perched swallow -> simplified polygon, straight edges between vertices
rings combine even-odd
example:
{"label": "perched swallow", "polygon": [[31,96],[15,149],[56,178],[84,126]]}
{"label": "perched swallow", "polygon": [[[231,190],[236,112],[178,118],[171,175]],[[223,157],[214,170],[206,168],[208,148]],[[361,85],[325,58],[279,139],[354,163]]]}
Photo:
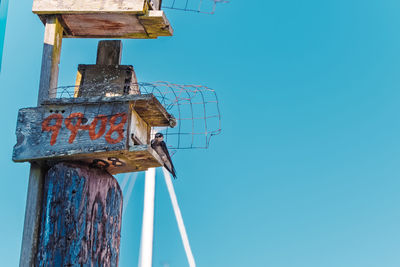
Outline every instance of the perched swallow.
{"label": "perched swallow", "polygon": [[155,137],[156,138],[151,141],[151,146],[161,158],[164,164],[164,166],[172,175],[176,180],[176,172],[173,164],[168,151],[166,144],[163,140],[163,134],[161,133],[156,133]]}

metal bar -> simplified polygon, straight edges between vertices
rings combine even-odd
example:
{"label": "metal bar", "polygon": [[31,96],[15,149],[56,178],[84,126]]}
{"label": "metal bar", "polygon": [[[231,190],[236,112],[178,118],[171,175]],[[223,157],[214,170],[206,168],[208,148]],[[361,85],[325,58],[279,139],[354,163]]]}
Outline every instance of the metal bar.
{"label": "metal bar", "polygon": [[151,168],[146,171],[145,178],[144,203],[141,239],[139,261],[139,267],[152,267],[153,243],[154,217],[154,211],[155,189],[155,168]]}
{"label": "metal bar", "polygon": [[179,230],[184,247],[185,251],[188,261],[190,267],[195,267],[196,265],[193,254],[191,249],[186,230],[184,224],[183,219],[177,200],[170,175],[168,171],[164,168],[163,169],[164,177],[168,190],[173,208],[177,222]]}

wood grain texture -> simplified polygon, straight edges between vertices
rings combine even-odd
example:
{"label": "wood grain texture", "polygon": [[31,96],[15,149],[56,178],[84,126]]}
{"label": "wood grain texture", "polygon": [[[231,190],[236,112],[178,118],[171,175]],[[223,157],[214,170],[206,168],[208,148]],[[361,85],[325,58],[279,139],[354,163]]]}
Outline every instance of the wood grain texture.
{"label": "wood grain texture", "polygon": [[140,144],[148,144],[147,140],[149,139],[149,130],[150,128],[144,120],[139,116],[135,110],[132,110],[130,126],[130,132],[129,130],[130,135],[129,142],[130,142],[130,146],[132,146]]}
{"label": "wood grain texture", "polygon": [[85,65],[81,64],[78,66],[77,83],[77,87],[75,91],[75,97],[115,96],[120,96],[130,94],[141,94],[137,85],[136,75],[132,65]]}
{"label": "wood grain texture", "polygon": [[[173,36],[173,31],[172,27],[166,17],[164,12],[160,10],[147,10],[142,14],[120,13],[105,12],[91,13],[65,13],[57,14],[57,17],[64,28],[64,38],[110,38],[133,39],[154,39],[160,36]],[[49,14],[39,14],[39,18],[44,22],[45,22]]]}
{"label": "wood grain texture", "polygon": [[101,40],[103,41],[99,41],[97,51],[96,65],[120,65],[121,61],[122,51],[122,42],[119,40]]}
{"label": "wood grain texture", "polygon": [[45,29],[44,42],[41,71],[38,99],[38,105],[45,100],[52,97],[56,97],[56,91],[58,80],[59,65],[60,59],[62,41],[63,33],[63,28],[58,18],[54,17],[49,17],[46,21]]}
{"label": "wood grain texture", "polygon": [[[17,126],[17,143],[14,148],[13,161],[30,160],[44,158],[60,157],[99,152],[127,150],[127,138],[127,134],[128,123],[124,123],[122,129],[122,139],[117,132],[111,132],[111,118],[117,114],[125,113],[127,117],[129,110],[129,105],[117,103],[110,103],[108,104],[70,105],[44,106],[36,108],[26,108],[19,111]],[[88,126],[95,122],[95,134],[101,132],[102,123],[99,119],[96,124],[95,118],[101,115],[106,118],[105,129],[100,137],[93,140],[89,130],[79,129],[75,137],[73,138],[73,133],[67,124],[67,118],[76,113],[83,114],[82,122],[87,121],[83,125]],[[49,120],[47,124],[51,127],[59,123],[58,132],[57,129],[47,131],[43,125],[47,118],[55,115],[60,117]],[[78,119],[72,119],[71,124],[77,124]],[[110,132],[109,139],[106,134]],[[121,116],[116,121],[121,121]],[[114,140],[119,141],[113,144]]]}
{"label": "wood grain texture", "polygon": [[25,213],[24,225],[22,242],[20,255],[20,259],[19,266],[22,267],[34,266],[36,254],[38,247],[38,243],[40,219],[42,200],[44,181],[44,177],[47,169],[43,167],[36,163],[31,164],[29,179]]}
{"label": "wood grain texture", "polygon": [[[14,148],[13,155],[13,160],[17,162],[34,161],[51,163],[61,161],[83,161],[94,167],[106,170],[113,174],[127,172],[142,171],[152,167],[162,166],[162,161],[149,145],[149,125],[155,125],[147,123],[136,110],[138,102],[142,108],[141,112],[147,113],[155,108],[159,108],[155,103],[152,95],[130,95],[125,97],[103,98],[87,98],[60,99],[48,100],[42,107],[21,109],[18,116],[16,133],[17,137],[17,143]],[[131,140],[132,134],[145,144],[136,146]],[[119,132],[112,130],[112,124],[119,126]],[[126,114],[126,121],[123,122],[121,114]],[[128,100],[137,99],[134,102]],[[114,116],[118,117],[113,121]],[[108,101],[98,101],[101,99]]]}
{"label": "wood grain texture", "polygon": [[150,37],[155,38],[159,36],[172,36],[173,34],[173,30],[170,24],[170,23],[166,17],[164,12],[160,10],[150,10],[144,16],[140,16],[138,17],[142,25],[143,25]]}
{"label": "wood grain texture", "polygon": [[100,12],[120,12],[139,13],[143,13],[146,8],[146,0],[87,0],[83,1],[69,0],[34,0],[33,5],[32,12],[39,14],[48,14],[71,13],[77,13]]}
{"label": "wood grain texture", "polygon": [[116,14],[112,13],[98,14],[92,13],[94,14],[65,14],[61,15],[62,18],[71,35],[66,35],[66,37],[91,38],[118,38],[127,35],[147,36],[145,29],[136,15],[128,14]]}
{"label": "wood grain texture", "polygon": [[49,99],[43,102],[44,105],[56,105],[87,104],[93,103],[93,104],[110,102],[122,102],[129,101],[131,105],[131,108],[135,110],[138,114],[148,125],[152,127],[159,126],[168,126],[175,127],[177,122],[173,115],[169,114],[153,94],[146,94],[136,95],[132,94],[132,95],[117,96],[113,97],[100,96],[87,98],[88,97],[72,98],[67,98]]}
{"label": "wood grain texture", "polygon": [[118,266],[122,209],[122,193],[116,179],[106,172],[78,164],[61,163],[52,167],[46,175],[45,181],[40,230],[39,247],[35,266]]}

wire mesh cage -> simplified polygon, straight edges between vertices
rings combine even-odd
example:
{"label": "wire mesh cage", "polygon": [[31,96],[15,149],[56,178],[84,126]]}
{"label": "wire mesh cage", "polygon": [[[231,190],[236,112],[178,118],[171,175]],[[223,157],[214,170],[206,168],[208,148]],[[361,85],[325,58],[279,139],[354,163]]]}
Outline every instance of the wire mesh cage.
{"label": "wire mesh cage", "polygon": [[[180,149],[207,149],[213,136],[218,135],[221,131],[221,117],[218,98],[215,90],[201,85],[182,85],[166,82],[155,82],[153,83],[135,83],[127,84],[122,88],[117,88],[119,85],[101,84],[97,84],[85,85],[85,91],[103,95],[107,97],[119,96],[111,92],[121,92],[139,94],[153,94],[166,110],[169,113],[175,117],[177,125],[173,128],[169,127],[158,127],[154,129],[154,133],[159,132],[163,133],[165,141],[173,154]],[[77,92],[84,86],[65,86],[57,88],[55,98],[72,98],[77,96]]]}
{"label": "wire mesh cage", "polygon": [[179,10],[186,11],[202,13],[210,14],[214,14],[217,4],[223,3],[227,3],[230,1],[222,0],[163,0],[162,2],[162,6],[163,8]]}

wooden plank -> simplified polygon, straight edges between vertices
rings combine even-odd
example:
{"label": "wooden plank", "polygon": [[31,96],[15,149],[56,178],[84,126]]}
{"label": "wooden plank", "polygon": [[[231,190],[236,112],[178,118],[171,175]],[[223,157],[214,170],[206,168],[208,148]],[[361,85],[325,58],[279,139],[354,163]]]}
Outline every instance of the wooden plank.
{"label": "wooden plank", "polygon": [[101,40],[103,41],[99,41],[97,51],[96,65],[120,65],[121,61],[122,51],[122,42],[119,40]]}
{"label": "wooden plank", "polygon": [[[138,39],[152,39],[161,36],[173,36],[173,30],[163,11],[159,10],[149,10],[149,11],[139,15],[135,15],[128,13],[108,13],[60,14],[59,17],[61,24],[64,25],[64,38],[115,38]],[[48,15],[39,15],[42,21],[44,21]]]}
{"label": "wooden plank", "polygon": [[144,120],[139,116],[135,110],[132,110],[130,126],[130,132],[129,130],[130,135],[129,140],[130,146],[132,146],[142,144],[148,144],[147,140],[149,139],[149,128],[150,128]]}
{"label": "wooden plank", "polygon": [[[94,167],[103,168],[112,174],[126,172],[142,171],[152,167],[162,166],[161,160],[148,143],[149,139],[149,127],[132,108],[130,102],[108,102],[110,103],[84,104],[52,104],[34,108],[20,109],[17,124],[17,143],[14,148],[13,155],[13,160],[17,162],[32,161],[46,162],[50,165],[59,161],[78,161],[85,162]],[[144,145],[135,145],[131,140],[132,133]]]}
{"label": "wooden plank", "polygon": [[48,172],[46,176],[44,190],[44,200],[42,205],[41,226],[37,259],[34,266],[118,266],[120,237],[122,216],[122,192],[116,179],[106,172],[88,167],[81,164],[60,163],[52,167]]}
{"label": "wooden plank", "polygon": [[92,14],[63,14],[61,16],[71,35],[66,35],[66,37],[91,38],[118,38],[122,36],[130,35],[147,36],[146,30],[135,15],[130,14],[98,13],[94,13]]}
{"label": "wooden plank", "polygon": [[32,9],[33,13],[40,14],[49,14],[72,13],[80,13],[103,12],[122,12],[137,13],[141,13],[145,12],[147,6],[146,4],[146,0],[106,0],[108,1],[100,0],[87,0],[83,1],[69,0],[55,1],[57,0],[34,0]]}
{"label": "wooden plank", "polygon": [[161,10],[150,10],[145,14],[147,15],[140,16],[138,17],[141,23],[144,27],[149,36],[155,38],[159,36],[172,36],[173,34],[173,30],[168,20],[165,15],[165,13]]}
{"label": "wooden plank", "polygon": [[17,143],[14,148],[13,161],[22,161],[58,157],[65,157],[74,155],[110,151],[118,151],[127,149],[128,142],[127,140],[128,118],[130,111],[128,104],[114,103],[108,103],[104,104],[41,106],[43,107],[21,109],[19,112],[17,126]]}
{"label": "wooden plank", "polygon": [[168,113],[165,109],[153,94],[143,94],[139,95],[129,95],[110,97],[100,96],[88,98],[68,98],[50,99],[42,103],[48,105],[55,105],[92,103],[121,102],[129,101],[131,105],[131,108],[135,110],[138,114],[148,125],[152,127],[159,126],[168,126],[175,127],[176,123],[176,119],[172,115]]}
{"label": "wooden plank", "polygon": [[27,267],[34,266],[34,265],[38,243],[37,242],[39,234],[40,219],[42,199],[44,179],[44,176],[47,170],[36,163],[31,164],[29,179],[25,213],[24,225],[22,242],[20,256],[20,260],[19,267]]}
{"label": "wooden plank", "polygon": [[59,66],[61,50],[63,32],[63,28],[61,25],[59,20],[55,17],[49,17],[46,23],[45,30],[43,51],[41,72],[39,89],[38,104],[42,102],[46,99],[56,97],[56,91],[58,79]]}

